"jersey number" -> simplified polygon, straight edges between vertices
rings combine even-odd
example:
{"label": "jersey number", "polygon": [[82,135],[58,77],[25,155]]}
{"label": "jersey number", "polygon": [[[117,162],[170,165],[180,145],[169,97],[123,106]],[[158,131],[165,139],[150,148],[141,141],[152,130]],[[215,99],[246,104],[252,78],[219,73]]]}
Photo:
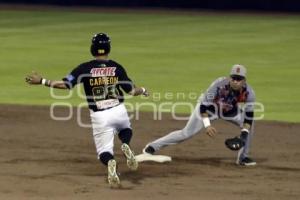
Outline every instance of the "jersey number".
{"label": "jersey number", "polygon": [[118,99],[119,94],[118,90],[117,90],[115,85],[107,85],[109,86],[104,86],[94,87],[92,90],[95,101],[98,101],[110,99]]}

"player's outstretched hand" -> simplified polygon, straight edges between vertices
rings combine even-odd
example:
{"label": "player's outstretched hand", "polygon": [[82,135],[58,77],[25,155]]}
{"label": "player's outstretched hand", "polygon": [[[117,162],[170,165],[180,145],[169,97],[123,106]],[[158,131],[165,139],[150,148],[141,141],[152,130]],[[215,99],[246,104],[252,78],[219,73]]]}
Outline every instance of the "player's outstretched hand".
{"label": "player's outstretched hand", "polygon": [[206,129],[206,134],[210,136],[210,137],[214,137],[216,135],[217,131],[214,127],[210,126],[209,125]]}
{"label": "player's outstretched hand", "polygon": [[150,95],[148,90],[146,88],[145,91],[143,93],[144,96],[147,97]]}
{"label": "player's outstretched hand", "polygon": [[27,75],[25,79],[28,84],[41,84],[42,76],[37,73],[33,71],[30,75]]}

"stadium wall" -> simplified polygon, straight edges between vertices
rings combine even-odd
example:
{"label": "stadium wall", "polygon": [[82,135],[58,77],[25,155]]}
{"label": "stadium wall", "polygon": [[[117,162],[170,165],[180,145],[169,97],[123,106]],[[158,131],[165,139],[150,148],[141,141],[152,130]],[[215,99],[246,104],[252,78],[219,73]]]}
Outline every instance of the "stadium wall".
{"label": "stadium wall", "polygon": [[89,6],[112,7],[151,8],[165,8],[176,9],[180,8],[189,9],[201,9],[224,10],[243,10],[266,11],[273,11],[296,12],[300,11],[300,0],[62,0],[0,0],[0,3],[10,3],[33,4],[44,5],[42,4],[50,5],[73,6]]}

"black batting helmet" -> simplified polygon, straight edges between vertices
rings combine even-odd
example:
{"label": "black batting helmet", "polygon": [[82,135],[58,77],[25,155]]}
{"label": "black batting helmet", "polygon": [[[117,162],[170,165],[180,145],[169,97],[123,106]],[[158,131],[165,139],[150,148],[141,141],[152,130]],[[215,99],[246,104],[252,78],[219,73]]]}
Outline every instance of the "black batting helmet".
{"label": "black batting helmet", "polygon": [[92,39],[92,42],[90,50],[92,55],[95,56],[104,55],[109,53],[111,48],[110,41],[111,43],[111,41],[108,35],[104,33],[97,33],[99,34],[95,34]]}

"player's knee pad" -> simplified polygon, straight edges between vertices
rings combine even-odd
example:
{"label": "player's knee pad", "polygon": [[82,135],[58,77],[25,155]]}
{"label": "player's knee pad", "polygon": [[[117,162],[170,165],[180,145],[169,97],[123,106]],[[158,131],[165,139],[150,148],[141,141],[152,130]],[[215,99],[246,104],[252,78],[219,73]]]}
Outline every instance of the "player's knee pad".
{"label": "player's knee pad", "polygon": [[109,160],[114,159],[114,156],[109,152],[102,152],[104,153],[100,153],[100,156],[99,154],[98,158],[104,165],[107,165]]}
{"label": "player's knee pad", "polygon": [[119,138],[122,142],[123,143],[129,144],[132,137],[132,129],[128,128],[124,129],[122,129],[119,133],[119,135],[118,133]]}

